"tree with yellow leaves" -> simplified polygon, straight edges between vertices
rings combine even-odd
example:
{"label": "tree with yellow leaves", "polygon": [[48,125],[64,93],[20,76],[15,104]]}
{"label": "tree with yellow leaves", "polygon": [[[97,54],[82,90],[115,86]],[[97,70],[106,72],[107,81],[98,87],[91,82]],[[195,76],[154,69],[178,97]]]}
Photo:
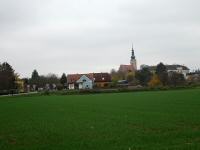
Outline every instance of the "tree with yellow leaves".
{"label": "tree with yellow leaves", "polygon": [[148,84],[150,87],[155,87],[162,86],[162,83],[159,78],[158,75],[154,74]]}

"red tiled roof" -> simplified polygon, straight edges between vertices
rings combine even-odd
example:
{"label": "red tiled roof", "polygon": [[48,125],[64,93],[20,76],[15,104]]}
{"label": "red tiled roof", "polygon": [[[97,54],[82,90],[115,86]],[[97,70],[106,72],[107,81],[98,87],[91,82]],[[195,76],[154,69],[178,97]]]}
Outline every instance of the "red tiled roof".
{"label": "red tiled roof", "polygon": [[111,82],[111,75],[108,73],[94,73],[93,75],[94,79],[94,82]]}
{"label": "red tiled roof", "polygon": [[86,75],[89,79],[93,80],[93,74],[71,74],[67,75],[67,83],[74,83],[81,78],[82,75]]}
{"label": "red tiled roof", "polygon": [[119,71],[124,72],[132,72],[133,70],[133,66],[131,65],[120,65]]}
{"label": "red tiled roof", "polygon": [[67,75],[67,83],[74,83],[81,78],[82,75],[86,75],[89,79],[95,82],[111,82],[111,77],[109,73],[89,73],[87,74],[71,74]]}

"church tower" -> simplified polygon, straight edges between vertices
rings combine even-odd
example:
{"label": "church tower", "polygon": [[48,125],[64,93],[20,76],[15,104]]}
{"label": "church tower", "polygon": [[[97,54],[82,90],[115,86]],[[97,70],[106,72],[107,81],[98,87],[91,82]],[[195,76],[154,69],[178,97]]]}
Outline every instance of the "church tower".
{"label": "church tower", "polygon": [[134,51],[133,46],[132,44],[132,53],[130,63],[133,68],[133,71],[136,71],[137,69],[137,63]]}

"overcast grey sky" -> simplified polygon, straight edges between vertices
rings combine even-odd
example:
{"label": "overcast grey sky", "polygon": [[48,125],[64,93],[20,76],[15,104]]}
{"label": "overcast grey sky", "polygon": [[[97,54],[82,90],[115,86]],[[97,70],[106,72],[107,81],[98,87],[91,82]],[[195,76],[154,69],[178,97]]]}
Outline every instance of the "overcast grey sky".
{"label": "overcast grey sky", "polygon": [[133,41],[138,65],[145,64],[153,65],[162,61],[167,64],[184,64],[193,69],[200,68],[200,8],[200,0],[0,0],[0,62],[6,61],[10,63],[19,74],[23,77],[30,76],[33,69],[37,69],[40,74],[55,73],[60,75],[64,72],[67,73],[106,72],[114,68],[118,69],[120,64],[129,64],[131,51],[131,45]]}

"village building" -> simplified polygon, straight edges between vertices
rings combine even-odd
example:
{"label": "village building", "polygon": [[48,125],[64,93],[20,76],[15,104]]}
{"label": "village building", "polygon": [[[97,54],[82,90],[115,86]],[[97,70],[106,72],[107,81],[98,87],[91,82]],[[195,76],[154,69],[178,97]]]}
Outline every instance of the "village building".
{"label": "village building", "polygon": [[[165,65],[168,73],[171,74],[169,73],[174,72],[178,73],[183,74],[186,79],[187,75],[190,71],[191,70],[187,67],[183,65],[179,65],[175,64],[176,65]],[[140,69],[141,67],[141,69],[146,68],[148,68],[150,72],[155,73],[156,71],[157,66],[151,66],[145,65],[141,65]]]}
{"label": "village building", "polygon": [[111,83],[111,75],[108,73],[94,73],[93,75],[94,83],[95,87],[99,88],[103,88],[108,87],[109,83]]}
{"label": "village building", "polygon": [[20,77],[16,77],[15,82],[16,85],[18,89],[18,92],[23,93],[25,88],[24,84],[25,86],[24,80],[19,78]]}
{"label": "village building", "polygon": [[84,75],[89,78],[89,79],[93,81],[93,74],[69,74],[68,76],[67,74],[67,79],[68,89],[72,90],[80,88],[78,86],[80,85],[76,82]]}
{"label": "village building", "polygon": [[85,75],[82,75],[79,80],[76,81],[77,84],[78,82],[78,89],[93,89],[93,80],[92,80]]}
{"label": "village building", "polygon": [[127,65],[126,63],[126,65],[122,64],[121,64],[119,68],[119,72],[125,73],[126,74],[132,72],[133,73],[137,71],[137,61],[135,55],[135,51],[134,53],[133,45],[132,48],[131,53],[132,51],[131,56],[130,64]]}
{"label": "village building", "polygon": [[68,89],[72,90],[77,89],[92,89],[93,87],[98,88],[103,88],[108,86],[111,81],[111,75],[108,73],[90,73],[86,74],[69,74],[67,77]]}

